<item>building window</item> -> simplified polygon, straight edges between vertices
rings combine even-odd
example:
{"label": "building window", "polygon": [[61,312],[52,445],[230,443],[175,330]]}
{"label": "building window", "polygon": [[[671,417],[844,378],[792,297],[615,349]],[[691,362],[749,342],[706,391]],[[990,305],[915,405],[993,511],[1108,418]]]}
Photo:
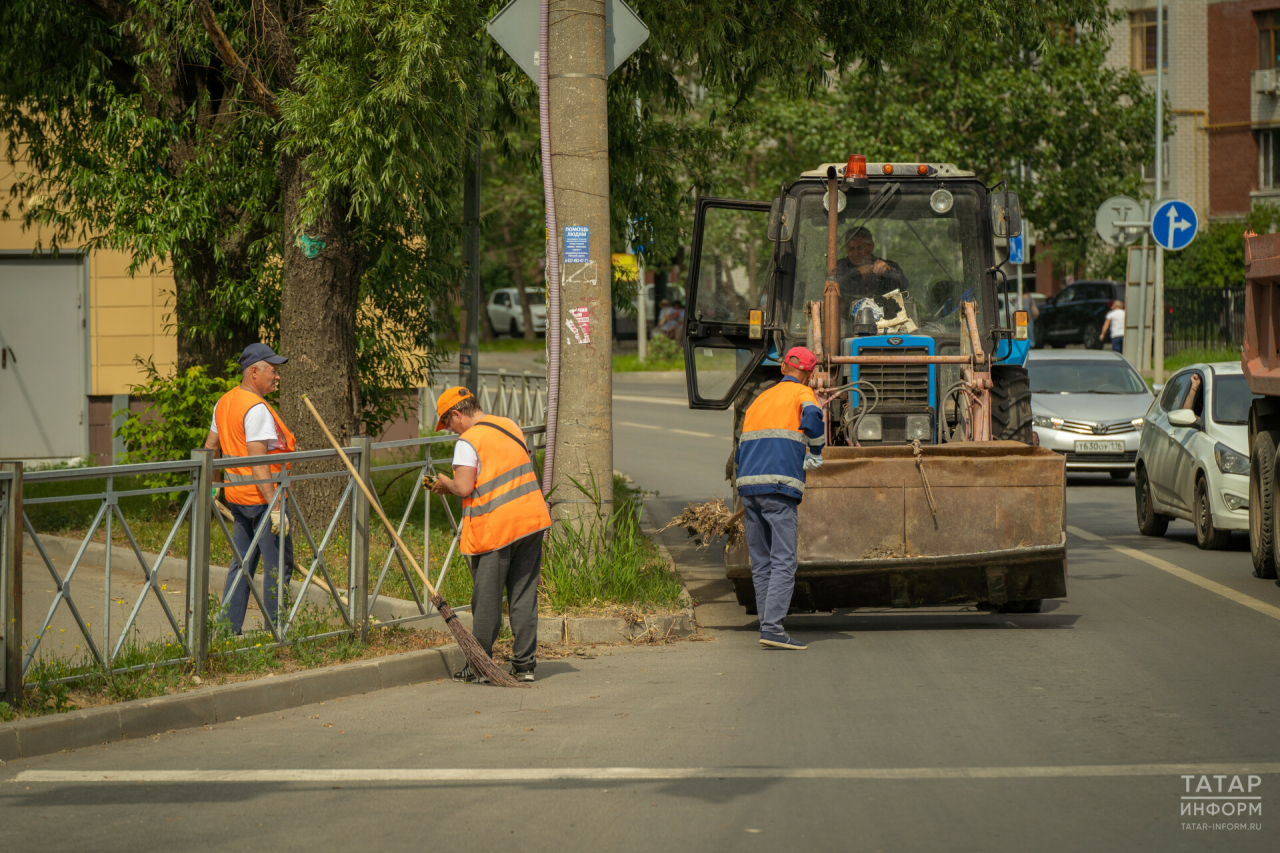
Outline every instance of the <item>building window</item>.
{"label": "building window", "polygon": [[[1167,181],[1170,174],[1170,146],[1168,142],[1163,142],[1161,152],[1162,158],[1161,163],[1164,181]],[[1143,164],[1143,180],[1155,182],[1155,166],[1154,161]]]}
{"label": "building window", "polygon": [[1265,130],[1258,133],[1259,143],[1259,189],[1266,190],[1280,189],[1280,131],[1274,130]]}
{"label": "building window", "polygon": [[[1142,73],[1155,73],[1157,61],[1157,15],[1155,9],[1130,13],[1131,49],[1131,68]],[[1168,14],[1166,9],[1163,16],[1164,22],[1163,66],[1167,70],[1169,57],[1168,44]]]}
{"label": "building window", "polygon": [[1270,69],[1280,67],[1280,11],[1269,11],[1258,14],[1257,19],[1259,34],[1259,69]]}

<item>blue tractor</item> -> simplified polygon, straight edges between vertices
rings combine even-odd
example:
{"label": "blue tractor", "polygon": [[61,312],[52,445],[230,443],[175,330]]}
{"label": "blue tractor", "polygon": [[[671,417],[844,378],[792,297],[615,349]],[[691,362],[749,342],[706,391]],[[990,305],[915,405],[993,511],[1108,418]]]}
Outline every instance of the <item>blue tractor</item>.
{"label": "blue tractor", "polygon": [[[746,409],[758,393],[779,380],[778,355],[797,343],[809,346],[820,358],[812,383],[826,405],[828,445],[823,466],[810,473],[800,513],[799,560],[794,610],[975,603],[981,607],[1035,613],[1044,599],[1065,596],[1065,470],[1061,456],[1034,446],[1026,362],[1029,347],[1027,315],[996,299],[1005,285],[997,243],[1021,232],[1021,216],[1015,193],[985,186],[971,173],[943,163],[871,163],[855,154],[842,164],[825,164],[784,187],[772,203],[709,198],[698,201],[689,277],[685,348],[690,407],[735,410],[735,444]],[[726,572],[748,612],[755,602],[745,547],[726,549]]]}

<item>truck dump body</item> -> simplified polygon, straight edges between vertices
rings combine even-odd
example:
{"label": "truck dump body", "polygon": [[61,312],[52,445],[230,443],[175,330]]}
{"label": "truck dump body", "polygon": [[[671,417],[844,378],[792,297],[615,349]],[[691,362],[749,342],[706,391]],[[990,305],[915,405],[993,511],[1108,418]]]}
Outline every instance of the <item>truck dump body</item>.
{"label": "truck dump body", "polygon": [[1280,234],[1249,236],[1246,240],[1246,318],[1242,360],[1242,368],[1250,388],[1254,393],[1272,396],[1280,396],[1280,312]]}
{"label": "truck dump body", "polygon": [[[1064,460],[1059,454],[1015,442],[967,442],[921,448],[918,462],[912,447],[826,448],[823,466],[808,473],[805,496],[799,511],[798,570],[793,609],[807,611],[854,607],[921,606],[968,603],[997,604],[1065,596],[1066,573]],[[746,546],[736,546],[726,553],[726,575],[733,581],[739,602],[750,609],[755,603]]]}

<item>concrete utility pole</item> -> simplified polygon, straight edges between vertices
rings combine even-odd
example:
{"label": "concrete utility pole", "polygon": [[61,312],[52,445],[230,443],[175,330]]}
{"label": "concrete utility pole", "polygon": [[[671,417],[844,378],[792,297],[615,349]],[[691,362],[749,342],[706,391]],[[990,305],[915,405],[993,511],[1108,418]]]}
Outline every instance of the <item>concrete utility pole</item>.
{"label": "concrete utility pole", "polygon": [[[605,513],[613,510],[611,270],[605,2],[599,0],[552,0],[549,8],[549,82],[551,145],[557,221],[563,254],[561,295],[564,320],[560,328],[546,332],[561,335],[560,396],[553,501],[554,518],[594,517],[593,497],[603,502]],[[595,481],[596,495],[583,495],[571,481],[587,485]]]}

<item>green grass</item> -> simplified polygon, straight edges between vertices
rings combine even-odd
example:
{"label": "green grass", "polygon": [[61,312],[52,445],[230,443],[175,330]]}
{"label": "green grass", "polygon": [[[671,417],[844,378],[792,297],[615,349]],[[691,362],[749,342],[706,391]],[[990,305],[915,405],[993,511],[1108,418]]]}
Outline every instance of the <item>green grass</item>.
{"label": "green grass", "polygon": [[1166,358],[1164,364],[1166,373],[1170,373],[1192,364],[1199,363],[1209,363],[1227,361],[1239,362],[1242,354],[1238,348],[1197,348],[1182,351]]}
{"label": "green grass", "polygon": [[612,372],[684,371],[684,357],[672,360],[665,360],[651,359],[642,362],[637,355],[614,355],[612,361]]}

